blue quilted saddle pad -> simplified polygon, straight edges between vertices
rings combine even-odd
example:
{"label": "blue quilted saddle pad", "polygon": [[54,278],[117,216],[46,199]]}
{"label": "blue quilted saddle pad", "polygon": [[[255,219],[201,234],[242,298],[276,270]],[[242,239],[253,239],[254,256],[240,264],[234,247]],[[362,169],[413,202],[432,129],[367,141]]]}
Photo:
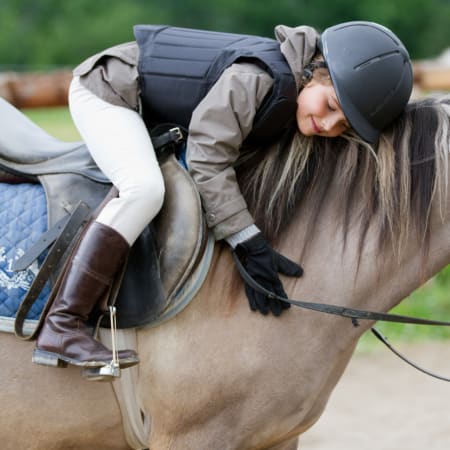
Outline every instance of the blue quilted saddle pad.
{"label": "blue quilted saddle pad", "polygon": [[[13,261],[22,256],[40,237],[47,229],[47,207],[44,189],[40,184],[10,184],[0,183],[0,316],[7,317],[15,317],[18,308],[36,275],[45,256],[43,254],[26,269],[15,273],[11,268]],[[33,320],[38,319],[48,296],[50,292],[50,287],[48,283],[27,315],[27,319]]]}

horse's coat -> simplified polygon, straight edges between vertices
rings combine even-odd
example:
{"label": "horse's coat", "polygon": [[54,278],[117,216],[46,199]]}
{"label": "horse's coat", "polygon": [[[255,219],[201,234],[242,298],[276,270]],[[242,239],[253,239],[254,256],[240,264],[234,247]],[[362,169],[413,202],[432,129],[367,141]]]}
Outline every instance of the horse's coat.
{"label": "horse's coat", "polygon": [[[137,344],[140,357],[138,393],[142,408],[151,418],[150,449],[295,450],[298,436],[318,419],[349,360],[360,336],[372,324],[363,322],[359,328],[353,327],[350,320],[292,308],[278,318],[251,312],[228,249],[217,243],[209,276],[193,302],[175,318],[159,327],[137,330]],[[445,137],[435,156],[441,163],[435,166],[440,182],[430,197],[433,202],[425,228],[430,238],[426,254],[410,223],[410,239],[405,239],[399,252],[391,245],[380,245],[380,225],[376,210],[367,226],[362,247],[358,212],[364,209],[365,193],[358,190],[352,193],[353,207],[347,225],[346,240],[339,219],[342,215],[339,177],[335,177],[320,205],[312,200],[305,200],[302,211],[320,208],[312,235],[308,228],[308,216],[296,212],[289,226],[277,240],[277,247],[282,253],[303,265],[306,274],[300,279],[284,279],[286,291],[293,298],[325,302],[365,309],[387,311],[428,278],[450,263],[450,190],[448,182],[449,142]],[[117,408],[109,384],[90,384],[78,377],[76,368],[58,370],[32,366],[31,360],[32,344],[19,342],[10,335],[2,335],[0,374],[3,386],[0,419],[0,440],[4,449],[126,449]],[[433,140],[449,134],[449,106],[443,102],[435,108],[445,108],[438,125],[429,130]],[[417,186],[418,173],[411,178],[411,187]],[[305,241],[310,243],[300,257]]]}

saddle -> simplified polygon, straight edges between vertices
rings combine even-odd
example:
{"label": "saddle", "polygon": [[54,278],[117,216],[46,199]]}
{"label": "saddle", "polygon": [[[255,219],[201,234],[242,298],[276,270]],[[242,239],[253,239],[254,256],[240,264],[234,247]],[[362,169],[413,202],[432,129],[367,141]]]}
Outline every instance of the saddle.
{"label": "saddle", "polygon": [[[146,227],[131,249],[127,266],[117,293],[116,303],[118,328],[131,328],[159,322],[175,314],[187,304],[186,283],[191,293],[199,289],[199,278],[189,285],[188,281],[204,259],[206,248],[211,255],[211,239],[207,234],[207,229],[202,212],[200,198],[192,179],[173,153],[162,154],[160,165],[166,188],[165,199],[162,209],[153,222]],[[112,186],[92,160],[84,143],[64,143],[48,135],[9,104],[0,99],[0,111],[16,132],[9,135],[0,134],[0,182],[15,183],[40,183],[45,190],[49,233],[60,228],[61,222],[66,222],[79,211],[80,199],[85,209],[93,212],[111,191]],[[51,273],[53,283],[62,264]],[[25,255],[28,264],[36,255]],[[156,144],[161,147],[161,136],[157,137]],[[200,278],[207,276],[202,266]],[[76,230],[75,237],[82,231]]]}

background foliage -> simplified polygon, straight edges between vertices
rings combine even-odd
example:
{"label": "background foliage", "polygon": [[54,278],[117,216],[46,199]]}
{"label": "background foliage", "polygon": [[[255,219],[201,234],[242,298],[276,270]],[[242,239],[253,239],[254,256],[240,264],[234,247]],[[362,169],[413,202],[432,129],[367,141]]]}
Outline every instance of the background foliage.
{"label": "background foliage", "polygon": [[118,43],[133,40],[132,25],[139,23],[154,23],[273,36],[273,26],[279,23],[290,25],[308,24],[321,30],[333,24],[349,20],[373,20],[392,28],[406,44],[413,59],[418,59],[436,56],[450,45],[450,0],[302,0],[147,0],[1,0],[0,29],[0,70],[51,68],[58,66],[74,66],[93,53]]}

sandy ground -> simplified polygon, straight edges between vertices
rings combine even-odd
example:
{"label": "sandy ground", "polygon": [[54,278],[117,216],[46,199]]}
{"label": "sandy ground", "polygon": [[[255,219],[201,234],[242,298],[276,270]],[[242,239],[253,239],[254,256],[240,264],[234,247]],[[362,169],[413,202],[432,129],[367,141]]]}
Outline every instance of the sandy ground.
{"label": "sandy ground", "polygon": [[[356,354],[353,358],[332,396],[324,413],[317,423],[301,437],[299,449],[304,450],[450,450],[450,383],[434,379],[412,368],[404,363],[388,350],[381,346],[373,353]],[[446,342],[396,346],[408,357],[423,367],[444,376],[450,377],[450,344]]]}

